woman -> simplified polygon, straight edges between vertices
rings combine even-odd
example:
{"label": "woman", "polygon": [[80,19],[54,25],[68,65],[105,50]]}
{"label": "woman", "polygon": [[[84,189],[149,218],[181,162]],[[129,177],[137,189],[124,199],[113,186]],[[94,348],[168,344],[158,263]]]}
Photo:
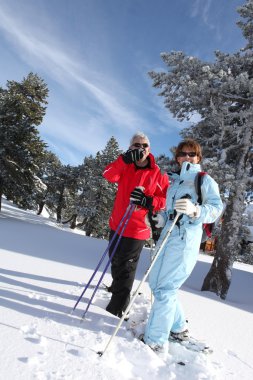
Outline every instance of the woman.
{"label": "woman", "polygon": [[168,350],[168,342],[170,335],[179,340],[186,340],[189,336],[185,324],[185,316],[177,297],[177,291],[190,275],[197,261],[202,234],[202,223],[213,223],[222,212],[222,204],[217,183],[207,174],[203,177],[201,189],[202,195],[202,205],[197,205],[197,194],[195,188],[195,180],[197,173],[201,171],[200,163],[202,158],[201,146],[191,138],[181,142],[177,147],[175,157],[180,167],[180,171],[170,174],[171,184],[167,192],[166,211],[156,216],[157,227],[164,227],[158,243],[162,241],[177,212],[182,214],[157,259],[150,273],[149,283],[154,295],[154,301],[145,330],[143,341],[162,357],[166,357]]}

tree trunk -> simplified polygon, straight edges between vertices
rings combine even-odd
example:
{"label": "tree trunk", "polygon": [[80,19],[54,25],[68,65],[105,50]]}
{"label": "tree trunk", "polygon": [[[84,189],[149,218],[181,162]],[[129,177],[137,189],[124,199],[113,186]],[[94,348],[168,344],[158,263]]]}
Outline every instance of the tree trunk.
{"label": "tree trunk", "polygon": [[64,187],[63,187],[61,192],[59,196],[58,203],[56,211],[57,223],[61,223],[62,216],[60,215],[62,214],[63,202]]}
{"label": "tree trunk", "polygon": [[71,229],[75,229],[76,228],[77,214],[74,214],[72,218],[72,223],[71,221],[70,227]]}
{"label": "tree trunk", "polygon": [[75,229],[77,225],[76,222],[77,218],[77,214],[73,214],[68,220],[62,222],[62,224],[65,224],[70,223],[70,227],[71,229]]}
{"label": "tree trunk", "polygon": [[0,210],[1,212],[2,202],[3,188],[3,180],[1,176],[0,179]]}
{"label": "tree trunk", "polygon": [[40,201],[39,208],[37,214],[38,215],[40,215],[43,210],[45,203],[43,200],[41,203]]}
{"label": "tree trunk", "polygon": [[239,230],[239,226],[236,231],[233,225],[234,219],[238,217],[241,218],[241,213],[238,215],[236,211],[233,211],[233,200],[236,202],[236,194],[235,196],[231,203],[228,205],[224,215],[223,227],[222,228],[221,235],[217,242],[216,249],[216,253],[213,262],[209,271],[205,278],[202,286],[201,291],[210,291],[216,293],[221,299],[225,299],[231,282],[233,262],[237,252],[238,236]]}
{"label": "tree trunk", "polygon": [[56,215],[57,219],[57,223],[61,223],[61,214],[62,208],[60,203],[57,207]]}
{"label": "tree trunk", "polygon": [[231,197],[226,209],[220,238],[217,243],[216,253],[210,269],[204,280],[201,290],[214,292],[222,299],[226,298],[231,283],[233,263],[240,249],[240,236],[239,236],[242,219],[242,215],[244,207],[244,197],[246,186],[246,166],[250,144],[252,137],[252,124],[251,120],[248,120],[249,124],[244,126],[242,132],[244,136],[240,146],[240,158],[237,165],[236,176],[231,193]]}

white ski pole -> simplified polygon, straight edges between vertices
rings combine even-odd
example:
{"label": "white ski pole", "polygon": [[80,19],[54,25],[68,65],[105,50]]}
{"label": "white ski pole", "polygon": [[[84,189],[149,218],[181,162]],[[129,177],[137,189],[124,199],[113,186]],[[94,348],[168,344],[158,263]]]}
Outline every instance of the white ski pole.
{"label": "white ski pole", "polygon": [[[150,263],[151,265],[154,254],[154,249],[153,244],[154,246],[154,239],[153,242],[150,252]],[[152,308],[153,300],[153,293],[151,288],[150,291],[150,302]]]}
{"label": "white ski pole", "polygon": [[146,271],[142,280],[136,290],[130,302],[122,316],[119,322],[109,340],[103,351],[98,351],[97,354],[101,357],[105,352],[116,335],[124,320],[126,316],[130,310],[140,289],[142,285],[145,281],[149,274],[155,262],[164,246],[174,227],[177,221],[181,214],[182,213],[177,213],[173,222],[170,228],[165,235],[161,243],[157,249],[155,249],[154,255],[151,263],[149,267]]}

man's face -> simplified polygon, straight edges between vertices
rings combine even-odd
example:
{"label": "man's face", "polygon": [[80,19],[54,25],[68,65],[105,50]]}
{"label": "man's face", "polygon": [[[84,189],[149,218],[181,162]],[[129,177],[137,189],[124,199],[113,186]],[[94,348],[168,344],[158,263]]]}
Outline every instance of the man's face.
{"label": "man's face", "polygon": [[130,147],[131,150],[137,149],[141,149],[143,153],[143,156],[141,160],[138,161],[140,162],[144,162],[148,156],[150,152],[150,147],[148,142],[145,138],[137,137],[136,137],[133,142],[133,143]]}

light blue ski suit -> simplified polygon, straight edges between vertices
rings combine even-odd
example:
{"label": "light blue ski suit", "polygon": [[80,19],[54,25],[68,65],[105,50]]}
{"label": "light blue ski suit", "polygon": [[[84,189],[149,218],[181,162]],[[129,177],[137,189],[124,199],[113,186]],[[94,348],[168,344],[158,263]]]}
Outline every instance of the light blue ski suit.
{"label": "light blue ski suit", "polygon": [[[203,183],[201,187],[202,199],[201,212],[199,218],[192,218],[184,214],[178,223],[174,228],[165,245],[159,255],[149,275],[149,284],[154,295],[154,301],[145,330],[144,339],[146,344],[154,344],[164,345],[168,340],[170,331],[177,332],[182,332],[185,328],[185,316],[177,297],[177,291],[190,275],[196,263],[200,246],[202,234],[202,223],[213,223],[221,213],[223,208],[222,202],[219,193],[218,185],[207,173],[203,178]],[[180,173],[174,173],[170,176],[171,184],[167,192],[166,211],[161,215],[167,220],[157,244],[161,243],[163,238],[170,226],[172,222],[170,214],[173,218],[175,201],[187,195],[191,197],[191,201],[197,205],[197,194],[195,188],[195,178],[197,174],[201,169],[200,164],[192,164],[188,162],[183,162]]]}

